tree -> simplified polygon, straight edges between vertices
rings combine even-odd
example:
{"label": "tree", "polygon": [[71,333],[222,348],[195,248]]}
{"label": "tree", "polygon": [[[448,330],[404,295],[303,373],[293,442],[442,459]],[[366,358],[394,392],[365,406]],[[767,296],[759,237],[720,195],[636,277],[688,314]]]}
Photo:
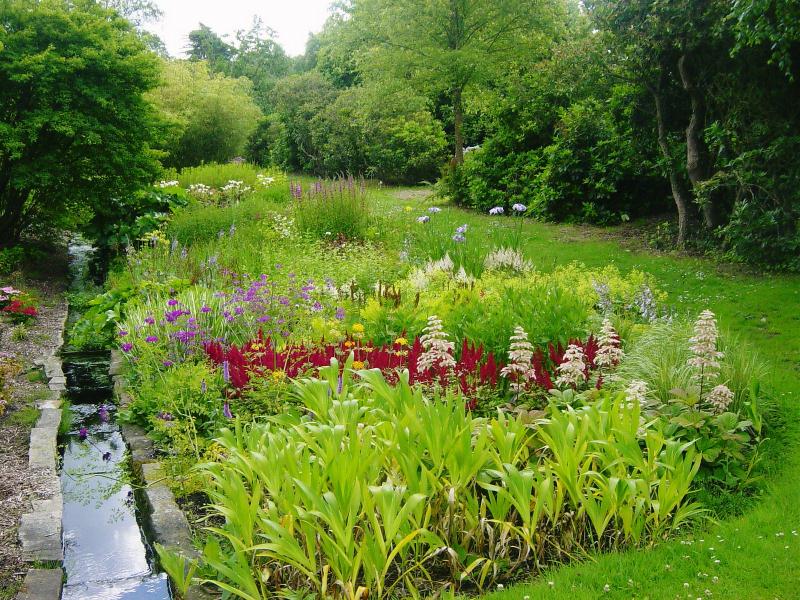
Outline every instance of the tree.
{"label": "tree", "polygon": [[472,87],[488,82],[499,73],[512,66],[520,55],[534,56],[533,50],[549,28],[559,7],[555,2],[524,0],[353,0],[348,10],[363,36],[376,46],[367,58],[373,74],[389,72],[427,91],[447,93],[452,107],[454,124],[453,143],[454,148],[453,165],[458,167],[463,161],[464,133],[464,96]]}
{"label": "tree", "polygon": [[236,44],[231,58],[227,67],[226,73],[235,77],[247,77],[253,84],[253,94],[256,102],[262,110],[268,111],[270,107],[269,98],[276,81],[280,78],[289,74],[291,67],[291,60],[286,54],[284,50],[275,40],[275,32],[264,25],[262,21],[256,16],[250,29],[238,31],[236,35]]}
{"label": "tree", "polygon": [[160,8],[155,3],[150,0],[99,0],[98,3],[105,8],[114,10],[121,16],[129,21],[137,27],[141,27],[145,23],[159,20],[163,14]]}
{"label": "tree", "polygon": [[200,22],[199,27],[200,28],[189,33],[189,40],[190,44],[187,52],[190,60],[195,61],[206,61],[213,72],[227,72],[230,61],[234,55],[236,49],[226,42],[210,28]]}
{"label": "tree", "polygon": [[69,225],[69,216],[99,214],[108,198],[124,198],[138,188],[151,183],[160,168],[152,149],[155,115],[142,95],[158,83],[158,64],[126,20],[88,0],[44,0],[33,3],[21,0],[6,0],[0,3],[0,200],[0,245],[14,244],[35,219]]}
{"label": "tree", "polygon": [[[597,24],[611,34],[609,38],[620,67],[616,72],[618,76],[635,82],[645,87],[653,97],[658,143],[666,168],[678,214],[678,244],[683,245],[688,235],[692,209],[698,197],[697,191],[713,174],[714,162],[705,139],[705,130],[709,123],[709,82],[719,67],[718,62],[727,60],[728,50],[719,39],[719,24],[724,17],[727,3],[721,0],[682,0],[656,4],[648,0],[634,0],[622,3],[605,0],[587,2],[590,13]],[[676,90],[682,90],[688,110],[677,107],[677,121],[685,123],[682,141],[686,157],[680,162],[677,157],[677,148],[673,142],[669,100]],[[706,197],[701,207],[704,223],[710,231],[722,223],[721,211],[714,197]]]}
{"label": "tree", "polygon": [[258,124],[262,113],[251,98],[252,84],[247,78],[234,78],[210,72],[206,62],[170,60],[162,62],[162,84],[147,95],[161,113],[168,124],[164,147],[168,154],[164,163],[176,167],[190,166],[206,162],[224,162],[243,153],[247,140]]}

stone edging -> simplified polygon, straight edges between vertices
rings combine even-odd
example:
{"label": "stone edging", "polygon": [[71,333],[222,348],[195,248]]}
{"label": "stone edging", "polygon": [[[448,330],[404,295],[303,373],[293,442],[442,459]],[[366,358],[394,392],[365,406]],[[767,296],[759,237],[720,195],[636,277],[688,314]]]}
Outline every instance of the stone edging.
{"label": "stone edging", "polygon": [[67,386],[60,359],[57,355],[64,343],[64,332],[68,315],[66,310],[59,331],[59,340],[55,350],[34,362],[43,367],[50,392],[46,399],[36,403],[41,415],[31,433],[29,451],[29,470],[34,478],[41,478],[45,499],[32,500],[33,511],[22,515],[18,534],[23,551],[23,559],[27,562],[39,564],[56,563],[56,568],[40,569],[29,569],[16,600],[60,600],[64,575],[61,565],[63,559],[62,532],[63,501],[58,470],[57,438],[62,414],[61,406],[62,402],[61,396]]}
{"label": "stone edging", "polygon": [[[147,505],[147,526],[152,535],[152,540],[191,559],[199,558],[199,553],[192,544],[191,532],[187,518],[177,505],[173,493],[164,482],[164,476],[161,464],[155,458],[152,442],[140,426],[129,424],[121,424],[120,428],[122,436],[129,448],[133,470],[145,485],[143,490]],[[122,375],[125,360],[118,350],[112,350],[110,368],[109,372],[113,379],[114,389],[120,407],[125,407],[132,401],[125,390]],[[208,600],[214,597],[200,586],[194,585],[188,591],[184,600]]]}

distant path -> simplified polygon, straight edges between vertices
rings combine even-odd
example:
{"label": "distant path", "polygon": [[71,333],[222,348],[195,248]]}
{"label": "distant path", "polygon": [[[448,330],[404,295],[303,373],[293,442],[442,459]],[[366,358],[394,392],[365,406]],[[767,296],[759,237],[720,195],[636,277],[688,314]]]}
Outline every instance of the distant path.
{"label": "distant path", "polygon": [[404,188],[393,192],[392,196],[399,200],[414,200],[423,199],[431,196],[435,191],[429,187],[427,188]]}

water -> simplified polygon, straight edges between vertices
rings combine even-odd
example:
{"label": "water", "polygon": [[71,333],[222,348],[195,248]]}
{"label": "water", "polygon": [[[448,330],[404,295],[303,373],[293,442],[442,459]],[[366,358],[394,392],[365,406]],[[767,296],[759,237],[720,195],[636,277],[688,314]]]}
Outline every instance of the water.
{"label": "water", "polygon": [[[114,405],[108,353],[95,354],[71,354],[64,357],[63,367],[67,380],[67,398],[71,404],[72,422],[69,432],[62,438],[64,448],[61,481],[64,501],[63,518],[64,565],[66,580],[62,598],[66,600],[169,600],[170,594],[166,576],[155,572],[154,557],[137,519],[136,503],[125,460],[127,447],[115,422],[116,409]],[[85,245],[72,245],[70,249],[73,271],[73,291],[87,276],[88,256],[92,249]],[[107,418],[101,418],[101,406],[107,411]]]}

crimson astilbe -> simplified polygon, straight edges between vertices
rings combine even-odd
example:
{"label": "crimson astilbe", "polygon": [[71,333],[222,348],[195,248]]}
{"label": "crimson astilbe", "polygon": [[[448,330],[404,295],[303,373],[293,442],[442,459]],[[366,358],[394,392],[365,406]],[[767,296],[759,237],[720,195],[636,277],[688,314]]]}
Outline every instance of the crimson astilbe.
{"label": "crimson astilbe", "polygon": [[[353,354],[354,368],[379,369],[389,383],[397,383],[399,371],[409,371],[409,383],[430,387],[457,388],[468,400],[468,406],[474,409],[481,389],[503,390],[506,383],[500,375],[505,364],[498,361],[492,353],[466,339],[459,345],[459,351],[453,358],[455,365],[434,365],[425,371],[418,368],[419,359],[426,351],[419,336],[410,343],[401,337],[398,343],[377,346],[371,341],[363,341],[350,338],[337,343],[295,344],[277,347],[271,338],[260,332],[256,338],[242,345],[224,345],[218,341],[205,342],[203,347],[211,362],[221,368],[226,361],[231,394],[239,394],[253,379],[266,378],[278,373],[274,381],[300,377],[320,368],[329,366],[331,359],[336,357],[343,366],[349,354]],[[559,365],[563,362],[565,350],[563,346],[550,344],[546,350],[535,348],[532,359],[533,378],[529,383],[530,391],[540,390],[544,392],[554,388]],[[591,373],[589,357],[594,357],[597,351],[597,342],[591,337],[584,342],[576,339],[569,342],[581,348],[587,361],[587,381]]]}
{"label": "crimson astilbe", "polygon": [[379,369],[390,382],[396,382],[400,370],[408,370],[410,383],[431,386],[436,384],[448,387],[458,386],[463,394],[470,397],[474,396],[479,387],[497,385],[500,370],[503,365],[497,363],[492,353],[485,354],[483,347],[463,341],[460,357],[453,367],[446,368],[438,366],[422,371],[417,368],[419,358],[426,351],[418,337],[410,346],[405,343],[377,346],[371,342],[361,343],[349,338],[336,344],[292,345],[277,349],[271,338],[259,333],[258,337],[240,347],[235,345],[223,346],[218,340],[203,344],[206,354],[214,364],[221,367],[226,362],[231,386],[238,391],[244,389],[253,377],[265,377],[271,372],[279,371],[286,377],[295,378],[315,369],[328,366],[332,358],[344,359],[352,352],[355,364],[359,363],[369,368]]}

